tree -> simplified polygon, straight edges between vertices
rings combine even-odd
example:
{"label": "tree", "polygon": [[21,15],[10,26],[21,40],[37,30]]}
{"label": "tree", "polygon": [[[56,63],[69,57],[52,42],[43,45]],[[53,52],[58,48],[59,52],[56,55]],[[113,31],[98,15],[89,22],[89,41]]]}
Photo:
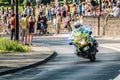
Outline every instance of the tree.
{"label": "tree", "polygon": [[30,2],[30,5],[34,5],[35,4],[35,0],[23,0],[23,4],[26,5]]}
{"label": "tree", "polygon": [[19,3],[23,3],[24,0],[19,0]]}
{"label": "tree", "polygon": [[7,2],[7,0],[0,0],[0,2]]}

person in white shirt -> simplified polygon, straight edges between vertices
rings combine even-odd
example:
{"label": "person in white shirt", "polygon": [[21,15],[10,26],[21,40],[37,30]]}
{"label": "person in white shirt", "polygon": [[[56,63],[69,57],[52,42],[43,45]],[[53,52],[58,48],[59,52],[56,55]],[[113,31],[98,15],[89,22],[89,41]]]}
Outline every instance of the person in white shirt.
{"label": "person in white shirt", "polygon": [[115,16],[116,17],[118,13],[118,9],[116,5],[114,5],[113,10],[113,16]]}
{"label": "person in white shirt", "polygon": [[54,15],[53,22],[53,24],[55,32],[56,32],[57,28],[57,24],[56,19],[57,21],[56,16],[57,15]]}
{"label": "person in white shirt", "polygon": [[118,5],[118,16],[120,16],[120,5]]}

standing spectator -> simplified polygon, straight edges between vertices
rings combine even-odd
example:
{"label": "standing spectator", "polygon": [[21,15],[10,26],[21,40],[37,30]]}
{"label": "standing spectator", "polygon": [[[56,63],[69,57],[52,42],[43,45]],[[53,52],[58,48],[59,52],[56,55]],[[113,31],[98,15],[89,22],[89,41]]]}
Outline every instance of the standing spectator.
{"label": "standing spectator", "polygon": [[37,18],[40,12],[39,11],[39,7],[36,7],[35,11],[36,13],[36,18]]}
{"label": "standing spectator", "polygon": [[64,28],[66,28],[68,31],[69,32],[73,31],[72,30],[70,23],[70,17],[67,15],[68,16],[63,18]]}
{"label": "standing spectator", "polygon": [[108,6],[107,11],[108,11],[108,15],[110,16],[114,16],[113,15],[112,7],[110,6]]}
{"label": "standing spectator", "polygon": [[92,9],[91,7],[92,13],[95,17],[96,15],[96,10],[98,6],[98,2],[95,0],[91,0]]}
{"label": "standing spectator", "polygon": [[27,6],[24,6],[23,9],[24,10],[23,13],[26,14],[28,13],[28,9]]}
{"label": "standing spectator", "polygon": [[78,8],[78,14],[81,15],[82,15],[82,5],[81,1],[79,1]]}
{"label": "standing spectator", "polygon": [[118,15],[120,18],[120,3],[118,6]]}
{"label": "standing spectator", "polygon": [[2,16],[2,20],[3,24],[6,24],[7,22],[7,15],[5,11],[4,14]]}
{"label": "standing spectator", "polygon": [[106,8],[105,3],[105,1],[102,1],[102,10]]}
{"label": "standing spectator", "polygon": [[72,14],[73,20],[76,20],[76,4],[73,4]]}
{"label": "standing spectator", "polygon": [[56,16],[55,14],[53,20],[53,26],[56,33],[57,29],[57,24],[56,19],[57,21]]}
{"label": "standing spectator", "polygon": [[1,8],[2,16],[4,13],[4,6],[2,6]]}
{"label": "standing spectator", "polygon": [[38,15],[37,18],[37,32],[35,33],[40,34],[41,34],[42,30],[41,25],[41,20],[42,16]]}
{"label": "standing spectator", "polygon": [[6,34],[6,28],[7,20],[7,16],[6,11],[5,11],[1,18],[2,18],[2,30],[3,28],[2,34]]}
{"label": "standing spectator", "polygon": [[41,27],[41,31],[43,35],[44,33],[45,27],[44,23],[44,19],[42,15],[40,21]]}
{"label": "standing spectator", "polygon": [[67,23],[67,27],[69,32],[73,31],[72,30],[71,23],[70,25],[71,17],[69,12],[66,17]]}
{"label": "standing spectator", "polygon": [[64,4],[62,7],[62,17],[66,17],[66,9]]}
{"label": "standing spectator", "polygon": [[27,38],[29,31],[27,27],[28,25],[27,15],[25,13],[21,19],[20,24],[22,31],[22,43],[25,45],[27,45]]}
{"label": "standing spectator", "polygon": [[65,16],[64,18],[63,16],[62,21],[64,25],[64,28],[67,29],[67,20]]}
{"label": "standing spectator", "polygon": [[9,9],[7,7],[6,9],[6,14],[7,18],[9,14]]}
{"label": "standing spectator", "polygon": [[43,33],[46,34],[47,32],[47,19],[45,15],[42,16],[43,20],[43,25],[44,29],[43,27]]}
{"label": "standing spectator", "polygon": [[31,16],[32,12],[31,8],[30,7],[29,5],[28,7],[27,10],[28,8],[27,12],[27,16]]}
{"label": "standing spectator", "polygon": [[55,12],[55,7],[53,3],[51,6],[51,13],[52,19],[53,21],[53,17],[56,13]]}
{"label": "standing spectator", "polygon": [[39,12],[42,17],[43,14],[43,8],[42,3],[39,7]]}
{"label": "standing spectator", "polygon": [[85,2],[83,2],[82,5],[82,14],[85,15]]}
{"label": "standing spectator", "polygon": [[[98,7],[96,10],[96,16],[100,16],[100,9]],[[108,10],[110,11],[110,15],[112,15],[111,11],[113,10]]]}
{"label": "standing spectator", "polygon": [[61,18],[60,14],[57,14],[56,20],[57,22],[57,34],[61,33],[60,32],[60,28]]}
{"label": "standing spectator", "polygon": [[61,11],[62,13],[61,8],[61,4],[57,9],[57,13],[55,14],[59,14],[61,17]]}
{"label": "standing spectator", "polygon": [[118,10],[116,9],[118,9],[116,5],[115,4],[112,10],[113,10],[113,16],[115,16],[116,18]]}
{"label": "standing spectator", "polygon": [[85,12],[86,15],[89,16],[90,16],[90,14],[91,8],[90,3],[86,3]]}
{"label": "standing spectator", "polygon": [[13,36],[15,39],[15,14],[13,14],[15,13],[11,14],[10,23],[11,31],[11,35],[10,39],[13,40]]}
{"label": "standing spectator", "polygon": [[31,13],[32,17],[34,15],[33,6],[30,6]]}
{"label": "standing spectator", "polygon": [[48,20],[51,21],[52,19],[52,17],[51,14],[52,16],[51,11],[51,6],[49,5],[47,5],[47,12]]}
{"label": "standing spectator", "polygon": [[66,16],[70,11],[70,7],[68,3],[66,3],[65,6],[66,12]]}
{"label": "standing spectator", "polygon": [[10,19],[10,17],[11,19],[10,14],[7,19],[7,26],[6,30],[9,35],[11,28]]}
{"label": "standing spectator", "polygon": [[29,44],[31,47],[32,44],[33,36],[35,25],[35,23],[32,16],[29,17],[28,25],[29,33],[28,38]]}
{"label": "standing spectator", "polygon": [[32,15],[35,16],[35,6],[32,6]]}

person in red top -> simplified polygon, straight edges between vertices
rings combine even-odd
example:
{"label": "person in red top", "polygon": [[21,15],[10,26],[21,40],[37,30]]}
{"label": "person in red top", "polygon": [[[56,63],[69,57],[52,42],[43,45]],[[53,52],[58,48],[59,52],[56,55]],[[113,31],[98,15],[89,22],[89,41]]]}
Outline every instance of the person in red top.
{"label": "person in red top", "polygon": [[11,35],[10,39],[13,40],[13,36],[15,40],[15,14],[13,14],[15,13],[11,14],[10,22],[11,30]]}
{"label": "person in red top", "polygon": [[70,7],[68,3],[65,3],[66,15],[70,12]]}
{"label": "person in red top", "polygon": [[28,36],[29,40],[28,38],[29,42],[30,47],[32,44],[33,35],[35,26],[35,20],[34,22],[32,15],[31,17],[30,15],[28,24],[29,32],[29,38]]}

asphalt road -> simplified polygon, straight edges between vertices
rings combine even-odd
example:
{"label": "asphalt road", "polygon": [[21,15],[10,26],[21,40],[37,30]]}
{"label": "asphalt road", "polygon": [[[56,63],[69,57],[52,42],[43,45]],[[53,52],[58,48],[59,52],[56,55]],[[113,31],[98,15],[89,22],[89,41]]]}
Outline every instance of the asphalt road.
{"label": "asphalt road", "polygon": [[[0,76],[0,80],[112,80],[119,75],[120,71],[120,54],[119,52],[114,50],[101,47],[99,47],[99,52],[96,57],[97,57],[97,60],[94,62],[90,62],[90,60],[81,58],[76,56],[74,53],[74,47],[67,44],[67,43],[65,38],[41,38],[39,39],[35,39],[34,42],[35,45],[43,45],[48,47],[58,52],[58,56],[54,59],[49,62],[48,63],[41,66],[39,66],[35,68],[30,69],[15,73],[16,74],[11,74],[3,76]],[[101,41],[100,39],[99,43],[102,44],[110,42],[111,44],[111,41]]]}

